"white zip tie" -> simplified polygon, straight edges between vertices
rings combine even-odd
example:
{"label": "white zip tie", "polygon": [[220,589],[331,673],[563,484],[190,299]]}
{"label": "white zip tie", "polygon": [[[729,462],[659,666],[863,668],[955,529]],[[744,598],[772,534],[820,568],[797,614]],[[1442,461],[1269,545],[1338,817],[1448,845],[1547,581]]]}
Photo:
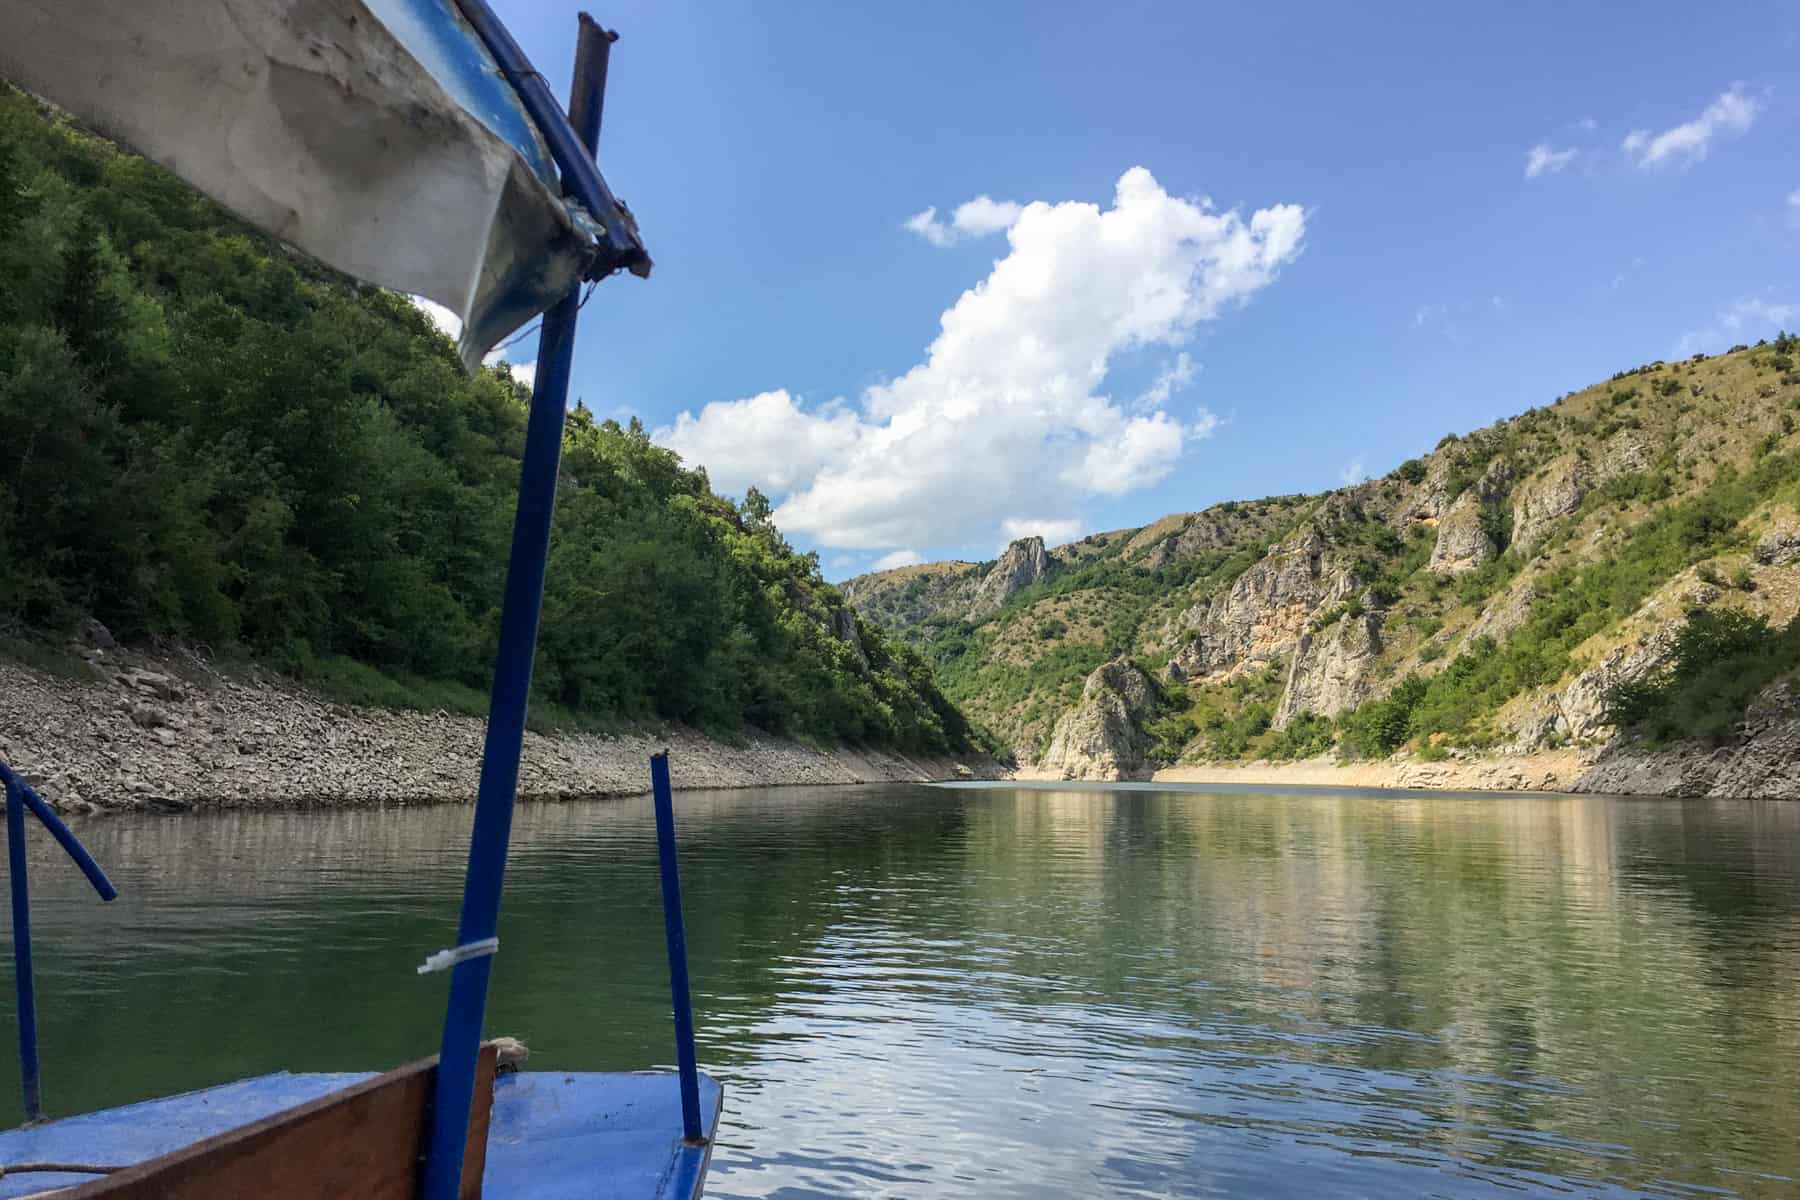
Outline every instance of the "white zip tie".
{"label": "white zip tie", "polygon": [[482,939],[430,954],[417,969],[419,975],[441,972],[449,969],[462,962],[495,954],[500,946],[498,936]]}

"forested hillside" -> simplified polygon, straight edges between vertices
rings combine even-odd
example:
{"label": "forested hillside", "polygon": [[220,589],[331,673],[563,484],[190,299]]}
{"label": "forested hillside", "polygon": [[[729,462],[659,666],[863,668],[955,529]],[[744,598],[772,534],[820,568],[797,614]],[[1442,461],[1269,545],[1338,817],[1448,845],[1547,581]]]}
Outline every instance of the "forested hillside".
{"label": "forested hillside", "polygon": [[864,614],[915,644],[934,664],[948,695],[1012,749],[1020,763],[1048,774],[1114,778],[1180,762],[1407,756],[1419,759],[1611,744],[1718,746],[1741,741],[1751,708],[1786,711],[1781,682],[1800,670],[1800,369],[1800,339],[1786,336],[1719,355],[1637,367],[1485,429],[1443,437],[1432,450],[1379,478],[1331,493],[1227,504],[1047,550],[1036,539],[1015,543],[996,564],[934,563],[850,581],[844,588]]}
{"label": "forested hillside", "polygon": [[[0,83],[0,633],[15,642],[67,630],[92,615],[122,639],[178,641],[222,656],[247,655],[352,699],[475,707],[488,677],[528,396],[503,367],[464,376],[449,343],[407,299],[347,282],[249,231],[163,171],[86,133]],[[926,750],[962,748],[967,730],[918,657],[858,620],[806,556],[785,543],[758,497],[734,505],[632,425],[598,422],[579,406],[569,415],[536,683],[540,696],[569,715],[621,720],[667,718],[727,732],[746,722],[773,732]]]}

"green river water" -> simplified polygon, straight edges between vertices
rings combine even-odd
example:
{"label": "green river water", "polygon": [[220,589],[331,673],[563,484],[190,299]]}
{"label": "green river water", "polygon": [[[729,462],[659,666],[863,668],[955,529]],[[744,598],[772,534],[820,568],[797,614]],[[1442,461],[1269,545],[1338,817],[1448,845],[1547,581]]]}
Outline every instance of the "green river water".
{"label": "green river water", "polygon": [[[899,786],[679,794],[677,801],[701,1062],[726,1085],[726,1109],[708,1194],[721,1197],[1472,1196],[1795,1195],[1800,1187],[1800,804],[1313,791]],[[46,1102],[56,1115],[282,1069],[374,1070],[435,1052],[446,978],[414,975],[422,956],[452,941],[470,812],[446,808],[86,819],[77,829],[124,892],[104,908],[39,830],[31,852]],[[635,1070],[673,1062],[650,806],[637,801],[522,806],[517,819],[488,1029],[528,1040],[536,1067]],[[17,1120],[16,1065],[7,1053],[0,1097]]]}

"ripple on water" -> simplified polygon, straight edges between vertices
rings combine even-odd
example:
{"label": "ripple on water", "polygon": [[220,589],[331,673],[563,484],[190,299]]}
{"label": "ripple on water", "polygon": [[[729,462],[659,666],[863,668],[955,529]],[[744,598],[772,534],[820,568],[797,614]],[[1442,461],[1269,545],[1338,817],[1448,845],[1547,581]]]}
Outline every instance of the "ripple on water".
{"label": "ripple on water", "polygon": [[[678,806],[702,1061],[727,1084],[727,1107],[708,1195],[723,1197],[1789,1195],[1800,1172],[1800,1001],[1800,806],[1535,798],[893,787],[683,795]],[[52,858],[36,874],[49,1094],[65,1112],[282,1067],[364,1067],[411,1059],[433,1047],[443,984],[411,975],[417,959],[452,935],[467,829],[466,809],[94,821],[82,830],[127,894],[103,911]],[[489,1027],[528,1038],[543,1066],[620,1070],[672,1059],[649,806],[633,802],[525,807],[518,816]]]}

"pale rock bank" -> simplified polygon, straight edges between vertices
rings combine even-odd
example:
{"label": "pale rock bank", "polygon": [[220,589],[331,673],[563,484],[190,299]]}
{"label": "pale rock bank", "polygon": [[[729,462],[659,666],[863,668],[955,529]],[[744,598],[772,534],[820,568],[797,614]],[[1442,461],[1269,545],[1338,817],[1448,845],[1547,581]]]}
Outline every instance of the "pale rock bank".
{"label": "pale rock bank", "polygon": [[[0,752],[56,807],[70,812],[347,806],[471,801],[475,795],[485,721],[460,715],[352,707],[332,703],[266,674],[227,677],[197,660],[148,659],[97,646],[87,652],[91,678],[63,678],[11,662],[0,662]],[[917,758],[890,752],[843,748],[824,750],[750,731],[736,746],[679,726],[610,736],[590,733],[526,734],[518,792],[523,799],[572,799],[630,795],[648,790],[648,756],[667,748],[676,788],[733,788],[996,777],[1001,768],[981,756]]]}

